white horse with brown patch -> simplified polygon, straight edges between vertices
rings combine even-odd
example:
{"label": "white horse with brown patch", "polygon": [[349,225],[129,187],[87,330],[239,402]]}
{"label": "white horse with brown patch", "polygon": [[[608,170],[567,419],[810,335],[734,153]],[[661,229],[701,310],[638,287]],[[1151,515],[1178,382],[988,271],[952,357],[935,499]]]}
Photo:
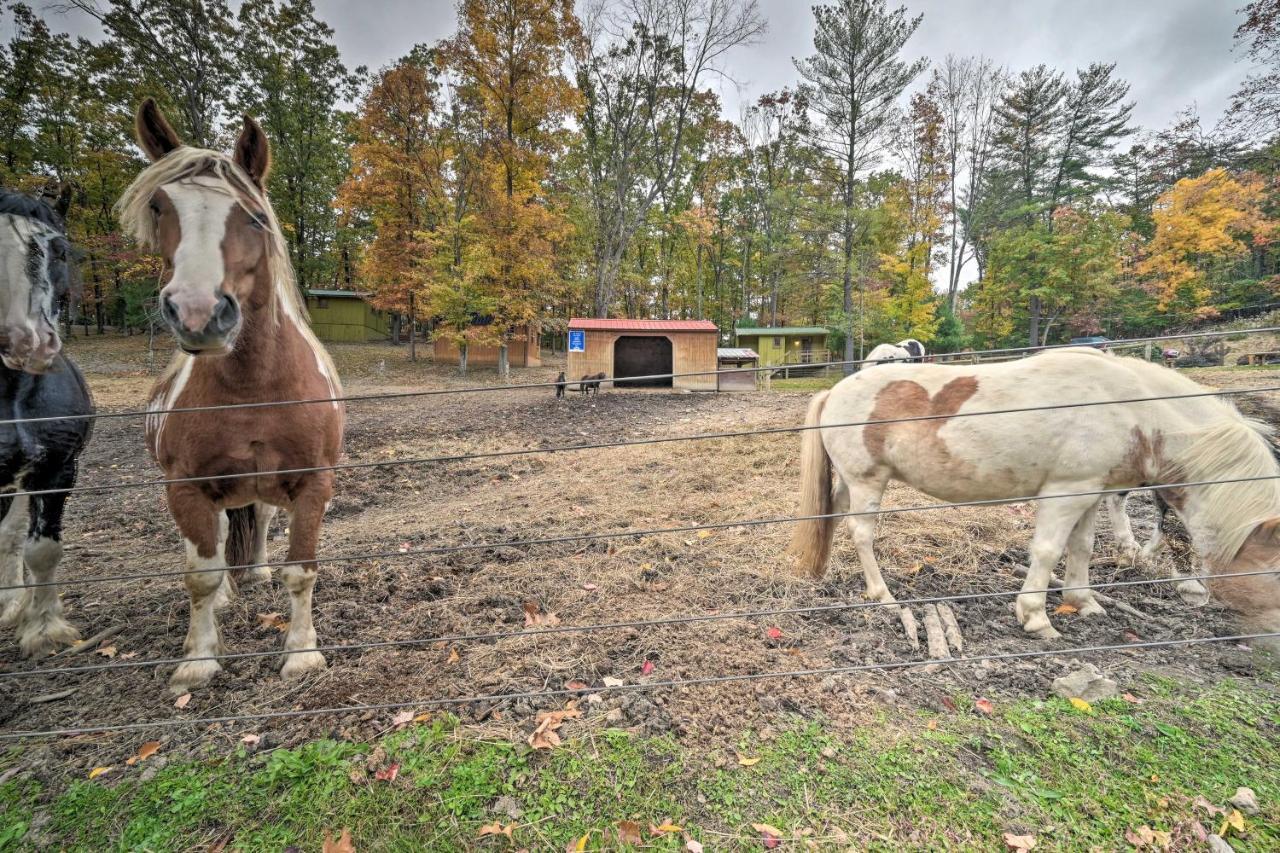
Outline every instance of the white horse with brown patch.
{"label": "white horse with brown patch", "polygon": [[[1052,498],[1048,496],[1179,483],[1280,475],[1264,425],[1244,418],[1231,405],[1212,397],[963,417],[955,415],[989,410],[1193,393],[1204,389],[1167,368],[1086,348],[1072,348],[1009,362],[975,366],[889,364],[857,373],[812,400],[805,424],[813,426],[917,417],[916,421],[806,430],[802,444],[801,515],[878,511],[887,482],[897,479],[941,501],[1009,500],[1038,495],[1035,531],[1030,547],[1030,570],[1016,603],[1017,617],[1027,632],[1047,639],[1057,636],[1044,607],[1052,571],[1066,549],[1065,586],[1087,587],[1099,495]],[[1164,497],[1185,524],[1212,579],[1209,591],[1240,613],[1249,632],[1280,632],[1280,578],[1268,575],[1236,577],[1235,573],[1280,567],[1280,480],[1272,479],[1161,490]],[[825,572],[836,518],[798,522],[791,547],[797,571],[817,578]],[[859,515],[845,519],[861,560],[869,598],[893,603],[872,549],[877,515]],[[1085,616],[1103,612],[1090,589],[1065,591],[1063,598]]]}

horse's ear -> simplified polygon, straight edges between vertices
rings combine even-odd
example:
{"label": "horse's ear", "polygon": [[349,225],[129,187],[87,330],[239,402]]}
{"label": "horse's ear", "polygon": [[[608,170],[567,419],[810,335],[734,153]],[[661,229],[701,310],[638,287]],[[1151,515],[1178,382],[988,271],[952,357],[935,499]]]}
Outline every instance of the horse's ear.
{"label": "horse's ear", "polygon": [[63,182],[60,187],[60,190],[54,205],[55,212],[65,221],[69,210],[72,198],[72,185],[68,182]]}
{"label": "horse's ear", "polygon": [[151,161],[155,162],[182,145],[180,138],[164,116],[155,100],[149,96],[141,104],[136,115],[135,130],[138,143]]}
{"label": "horse's ear", "polygon": [[266,180],[271,164],[270,148],[266,135],[256,120],[245,115],[243,128],[235,145],[234,160],[250,177],[260,189],[264,189]]}

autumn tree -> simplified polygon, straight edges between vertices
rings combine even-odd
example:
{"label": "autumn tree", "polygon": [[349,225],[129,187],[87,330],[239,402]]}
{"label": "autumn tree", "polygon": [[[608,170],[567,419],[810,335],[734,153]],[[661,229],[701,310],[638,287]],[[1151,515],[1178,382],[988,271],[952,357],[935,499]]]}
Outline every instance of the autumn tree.
{"label": "autumn tree", "polygon": [[1153,215],[1156,233],[1137,269],[1157,296],[1161,309],[1195,310],[1206,308],[1214,294],[1207,273],[1211,270],[1247,257],[1251,246],[1268,244],[1276,234],[1276,223],[1267,219],[1262,210],[1266,187],[1259,176],[1249,173],[1233,175],[1223,168],[1210,169],[1200,177],[1182,179],[1157,199]]}
{"label": "autumn tree", "polygon": [[565,236],[569,224],[547,197],[544,188],[551,158],[564,146],[564,120],[578,108],[577,92],[561,71],[580,35],[571,0],[463,0],[459,5],[459,32],[442,50],[442,59],[456,77],[460,101],[475,110],[481,153],[489,179],[476,188],[481,195],[477,210],[479,236],[492,266],[485,285],[494,306],[493,329],[499,341],[499,374],[508,373],[508,348],[512,333],[539,319],[549,298],[555,273],[555,247]]}

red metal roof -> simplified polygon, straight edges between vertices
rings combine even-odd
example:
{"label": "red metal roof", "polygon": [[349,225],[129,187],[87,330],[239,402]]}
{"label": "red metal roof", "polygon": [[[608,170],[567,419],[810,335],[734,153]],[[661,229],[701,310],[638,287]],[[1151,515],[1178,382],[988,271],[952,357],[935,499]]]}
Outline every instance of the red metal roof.
{"label": "red metal roof", "polygon": [[569,329],[609,331],[696,332],[717,332],[717,327],[713,322],[705,320],[648,320],[626,319],[570,318]]}

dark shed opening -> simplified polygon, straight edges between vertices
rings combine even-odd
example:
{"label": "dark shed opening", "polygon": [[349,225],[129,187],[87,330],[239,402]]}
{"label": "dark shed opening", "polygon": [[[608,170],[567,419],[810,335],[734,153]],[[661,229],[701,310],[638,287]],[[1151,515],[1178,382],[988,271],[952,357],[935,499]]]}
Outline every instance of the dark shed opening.
{"label": "dark shed opening", "polygon": [[663,336],[622,336],[617,339],[614,346],[614,385],[620,386],[672,387],[672,381],[669,376],[659,379],[620,381],[626,377],[649,376],[659,374],[669,374],[673,372],[672,340]]}

